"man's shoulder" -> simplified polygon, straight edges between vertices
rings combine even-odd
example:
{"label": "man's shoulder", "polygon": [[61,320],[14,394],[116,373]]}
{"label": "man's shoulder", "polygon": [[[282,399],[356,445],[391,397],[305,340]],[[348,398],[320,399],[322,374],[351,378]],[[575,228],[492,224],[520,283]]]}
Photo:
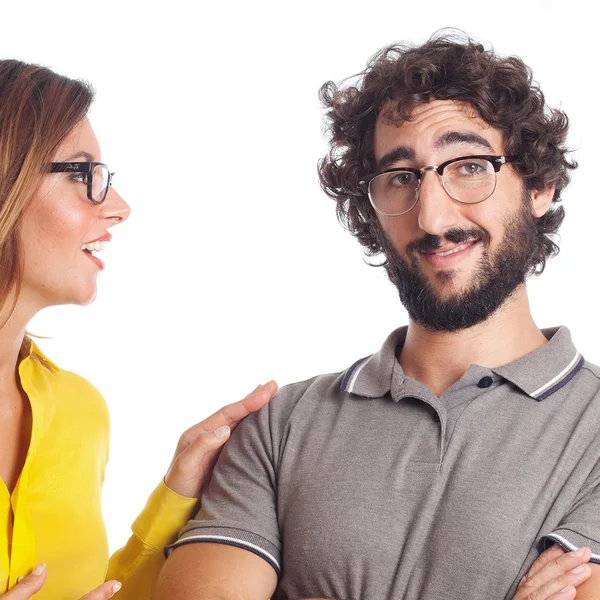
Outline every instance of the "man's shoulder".
{"label": "man's shoulder", "polygon": [[600,366],[596,364],[584,359],[580,372],[579,382],[585,386],[589,393],[596,401],[600,402]]}
{"label": "man's shoulder", "polygon": [[600,381],[600,366],[596,364],[584,359],[582,370],[587,371],[598,380]]}
{"label": "man's shoulder", "polygon": [[[276,428],[283,427],[292,419],[303,422],[307,427],[321,411],[335,410],[348,397],[347,384],[348,373],[355,369],[355,363],[340,371],[320,374],[307,379],[291,383],[281,387],[269,404],[259,411],[256,418],[260,421],[261,417],[268,420],[271,426]],[[356,362],[361,363],[364,358]]]}
{"label": "man's shoulder", "polygon": [[291,383],[284,386],[279,390],[271,402],[271,408],[276,410],[291,411],[300,403],[308,401],[322,401],[341,398],[342,390],[342,384],[346,370],[343,371],[321,374],[302,381]]}

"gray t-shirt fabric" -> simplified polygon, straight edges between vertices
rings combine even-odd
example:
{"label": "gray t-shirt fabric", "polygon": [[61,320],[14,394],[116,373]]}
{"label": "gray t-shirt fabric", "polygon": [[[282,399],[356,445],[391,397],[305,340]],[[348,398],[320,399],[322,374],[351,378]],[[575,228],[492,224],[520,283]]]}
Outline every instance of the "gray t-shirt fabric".
{"label": "gray t-shirt fabric", "polygon": [[241,422],[220,457],[198,514],[181,532],[179,540],[166,551],[189,542],[218,542],[246,549],[265,559],[280,575],[276,599],[322,597],[349,600],[451,600],[512,598],[518,583],[541,550],[555,542],[568,550],[585,545],[592,547],[592,562],[600,563],[600,368],[585,362],[572,343],[569,331],[563,327],[543,331],[549,341],[537,350],[499,369],[471,365],[464,376],[438,398],[420,383],[404,375],[396,357],[408,331],[402,327],[390,335],[379,352],[356,363],[342,373],[324,375],[282,388],[268,405]]}

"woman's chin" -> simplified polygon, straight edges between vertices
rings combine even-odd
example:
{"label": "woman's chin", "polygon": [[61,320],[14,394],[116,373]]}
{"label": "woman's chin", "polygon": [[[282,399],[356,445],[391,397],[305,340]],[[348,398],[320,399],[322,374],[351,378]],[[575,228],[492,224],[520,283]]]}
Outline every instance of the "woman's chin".
{"label": "woman's chin", "polygon": [[95,285],[86,289],[77,290],[72,296],[68,302],[62,302],[62,304],[68,304],[80,306],[86,306],[94,302],[97,296],[97,289]]}

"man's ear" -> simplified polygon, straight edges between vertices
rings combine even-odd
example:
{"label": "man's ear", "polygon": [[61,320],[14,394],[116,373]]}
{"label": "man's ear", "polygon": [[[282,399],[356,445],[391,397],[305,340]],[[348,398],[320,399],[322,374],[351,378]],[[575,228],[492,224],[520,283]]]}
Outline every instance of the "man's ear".
{"label": "man's ear", "polygon": [[542,217],[548,211],[555,193],[555,186],[551,186],[545,190],[531,190],[530,194],[532,210],[533,215],[537,218]]}

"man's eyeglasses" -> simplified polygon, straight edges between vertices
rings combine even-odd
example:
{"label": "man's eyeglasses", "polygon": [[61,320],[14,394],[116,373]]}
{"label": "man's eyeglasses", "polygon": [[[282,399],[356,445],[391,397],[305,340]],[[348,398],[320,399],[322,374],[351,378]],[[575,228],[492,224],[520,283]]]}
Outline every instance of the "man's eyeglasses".
{"label": "man's eyeglasses", "polygon": [[106,197],[114,176],[114,172],[110,172],[108,167],[104,163],[96,162],[59,162],[46,164],[46,172],[51,173],[57,173],[61,172],[78,174],[82,174],[82,183],[87,184],[87,196],[90,201],[96,204],[102,203]]}
{"label": "man's eyeglasses", "polygon": [[503,156],[478,155],[454,158],[438,166],[427,166],[420,169],[410,168],[396,168],[366,176],[358,182],[359,186],[369,197],[371,203],[377,212],[387,216],[399,216],[408,212],[418,203],[421,180],[426,171],[435,171],[440,178],[443,188],[451,198],[460,203],[471,204],[482,202],[491,196],[495,190],[497,181],[497,174],[502,165],[515,159]]}

